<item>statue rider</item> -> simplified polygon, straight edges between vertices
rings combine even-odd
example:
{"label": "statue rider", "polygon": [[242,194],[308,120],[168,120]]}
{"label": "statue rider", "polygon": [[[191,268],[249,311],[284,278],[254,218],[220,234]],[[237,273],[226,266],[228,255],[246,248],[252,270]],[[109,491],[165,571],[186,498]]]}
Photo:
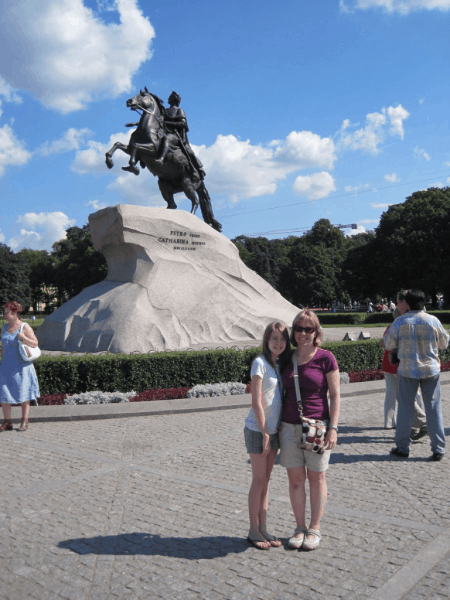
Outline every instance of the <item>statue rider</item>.
{"label": "statue rider", "polygon": [[[181,99],[178,93],[173,91],[168,99],[169,107],[165,112],[164,123],[168,131],[177,135],[181,141],[181,145],[188,156],[188,159],[194,169],[195,168],[203,180],[206,175],[201,162],[195,154],[190,145],[187,135],[189,128],[184,110],[179,107]],[[156,162],[163,163],[169,150],[169,144],[167,138],[163,138],[162,147],[160,156]]]}
{"label": "statue rider", "polygon": [[[166,130],[170,133],[175,134],[178,138],[183,151],[187,157],[192,169],[197,171],[203,180],[206,175],[201,162],[195,154],[190,145],[187,135],[189,128],[184,110],[179,107],[181,99],[178,93],[173,91],[168,99],[169,108],[165,110],[164,123]],[[132,172],[137,175],[139,171],[136,166],[136,153],[137,149],[133,141],[133,133],[129,145],[134,146],[132,155],[128,167],[122,167],[123,170]],[[170,149],[170,143],[165,135],[161,144],[161,150],[159,158],[154,162],[162,165]],[[127,127],[135,126],[139,123],[128,123]],[[139,144],[141,152],[146,144]]]}

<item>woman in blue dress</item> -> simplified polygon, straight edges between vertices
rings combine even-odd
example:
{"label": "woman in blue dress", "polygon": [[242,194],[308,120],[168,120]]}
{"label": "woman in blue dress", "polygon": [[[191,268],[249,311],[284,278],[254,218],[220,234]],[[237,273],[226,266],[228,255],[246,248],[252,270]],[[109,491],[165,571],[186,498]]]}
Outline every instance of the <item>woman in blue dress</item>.
{"label": "woman in blue dress", "polygon": [[28,417],[30,402],[35,403],[39,395],[39,388],[36,373],[32,363],[23,361],[19,353],[19,340],[32,347],[38,347],[38,341],[31,327],[19,319],[22,308],[20,303],[13,301],[7,303],[3,306],[4,316],[7,323],[3,326],[1,338],[2,345],[1,349],[0,378],[0,398],[4,419],[3,423],[0,427],[0,431],[12,430],[11,407],[20,405],[22,410],[22,421],[18,431],[25,431],[28,427]]}

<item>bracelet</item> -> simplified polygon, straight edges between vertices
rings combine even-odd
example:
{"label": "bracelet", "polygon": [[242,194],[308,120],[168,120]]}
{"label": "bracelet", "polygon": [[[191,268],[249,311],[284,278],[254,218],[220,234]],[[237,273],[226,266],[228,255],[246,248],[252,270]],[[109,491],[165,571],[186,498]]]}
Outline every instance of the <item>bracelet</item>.
{"label": "bracelet", "polygon": [[334,429],[336,432],[337,434],[338,430],[338,426],[336,425],[329,425],[330,430],[331,429]]}

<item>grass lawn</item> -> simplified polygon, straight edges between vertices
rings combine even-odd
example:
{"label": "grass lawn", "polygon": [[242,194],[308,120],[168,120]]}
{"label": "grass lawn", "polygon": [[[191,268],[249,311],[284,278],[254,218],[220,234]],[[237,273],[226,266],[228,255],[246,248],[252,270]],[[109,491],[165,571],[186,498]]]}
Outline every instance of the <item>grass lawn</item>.
{"label": "grass lawn", "polygon": [[[35,328],[38,327],[44,323],[46,317],[40,316],[35,319],[35,321],[31,321],[29,317],[22,317],[22,321],[31,325]],[[4,323],[6,323],[5,319],[2,317],[0,317],[0,326],[3,327]]]}

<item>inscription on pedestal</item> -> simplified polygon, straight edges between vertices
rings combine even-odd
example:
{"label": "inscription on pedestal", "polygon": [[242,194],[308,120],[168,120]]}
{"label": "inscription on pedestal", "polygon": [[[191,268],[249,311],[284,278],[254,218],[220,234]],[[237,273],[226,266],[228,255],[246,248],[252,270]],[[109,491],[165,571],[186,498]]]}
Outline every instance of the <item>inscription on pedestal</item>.
{"label": "inscription on pedestal", "polygon": [[169,233],[170,237],[162,237],[158,238],[158,242],[164,244],[171,245],[173,250],[195,251],[198,247],[202,246],[206,246],[206,242],[201,240],[201,234],[196,234],[173,230]]}

